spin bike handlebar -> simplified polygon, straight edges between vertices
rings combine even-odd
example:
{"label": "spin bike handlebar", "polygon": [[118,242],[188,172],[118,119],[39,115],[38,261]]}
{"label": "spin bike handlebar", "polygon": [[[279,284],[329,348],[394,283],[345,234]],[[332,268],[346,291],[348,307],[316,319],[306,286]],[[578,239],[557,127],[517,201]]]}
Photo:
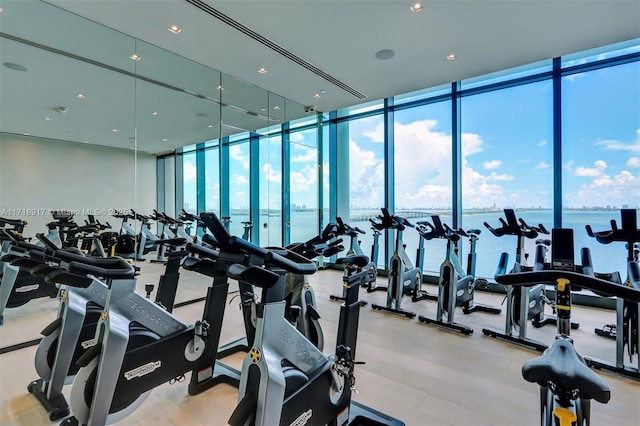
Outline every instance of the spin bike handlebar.
{"label": "spin bike handlebar", "polygon": [[635,209],[621,209],[622,223],[622,228],[618,228],[617,224],[615,220],[611,220],[611,225],[612,229],[603,231],[594,232],[589,224],[585,226],[588,235],[596,239],[599,243],[606,244],[613,242],[625,242],[630,245],[640,242],[640,230],[637,226],[636,211]]}
{"label": "spin bike handlebar", "polygon": [[[640,302],[640,288],[629,287],[613,283],[609,281],[603,280],[590,275],[586,275],[571,271],[559,270],[547,270],[511,273],[505,274],[504,268],[500,268],[496,273],[495,279],[499,284],[515,286],[529,286],[541,283],[551,283],[555,285],[558,279],[567,279],[570,283],[598,292],[618,297],[634,302]],[[636,277],[636,283],[640,278],[640,274],[636,266],[634,273]]]}
{"label": "spin bike handlebar", "polygon": [[339,235],[346,235],[351,237],[355,237],[359,234],[365,234],[365,232],[357,227],[352,227],[344,222],[341,217],[336,217],[337,227],[336,233]]}
{"label": "spin bike handlebar", "polygon": [[258,256],[264,260],[264,263],[279,267],[289,272],[306,275],[315,273],[317,268],[314,262],[292,251],[280,248],[264,248],[254,244],[236,236],[232,236],[229,241],[230,245],[237,248],[242,251],[249,254]]}
{"label": "spin bike handlebar", "polygon": [[316,266],[314,262],[302,256],[285,249],[279,249],[284,255],[277,253],[272,249],[266,249],[236,236],[231,236],[215,214],[210,212],[203,212],[200,216],[203,222],[212,234],[212,238],[207,238],[209,235],[204,235],[203,240],[208,243],[212,243],[223,251],[229,251],[233,253],[244,253],[260,257],[264,263],[280,267],[286,271],[301,274],[313,274],[316,270]]}
{"label": "spin bike handlebar", "polygon": [[190,243],[186,243],[185,250],[203,257],[214,260],[219,256],[220,252],[211,248],[205,247],[201,245]]}
{"label": "spin bike handlebar", "polygon": [[483,223],[486,228],[493,234],[498,237],[501,237],[505,235],[510,235],[523,236],[530,239],[533,239],[537,237],[539,233],[548,234],[549,232],[541,223],[537,227],[529,226],[522,218],[517,219],[513,209],[504,209],[506,220],[500,216],[499,220],[502,227],[494,228],[486,222]]}

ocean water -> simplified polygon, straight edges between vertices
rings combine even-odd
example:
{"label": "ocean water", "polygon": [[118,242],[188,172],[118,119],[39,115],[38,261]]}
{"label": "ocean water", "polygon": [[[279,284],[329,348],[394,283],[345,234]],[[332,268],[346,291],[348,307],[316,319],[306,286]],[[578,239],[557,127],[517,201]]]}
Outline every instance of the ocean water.
{"label": "ocean water", "polygon": [[[580,248],[586,247],[590,248],[595,272],[608,272],[619,271],[624,279],[626,275],[626,261],[627,251],[624,243],[601,244],[586,234],[585,225],[590,224],[595,232],[611,229],[610,221],[615,219],[620,227],[620,210],[602,210],[598,211],[568,210],[563,213],[563,227],[574,229],[574,242],[576,263],[580,263]],[[483,224],[485,222],[494,227],[500,226],[499,218],[504,216],[502,210],[489,212],[464,212],[462,222],[462,229],[480,228],[481,233],[476,246],[477,259],[476,274],[482,277],[493,277],[502,251],[509,254],[509,267],[513,264],[516,248],[516,236],[495,237]],[[293,211],[291,217],[291,242],[304,241],[317,234],[317,211]],[[281,245],[281,216],[262,214],[260,218],[260,245]],[[446,253],[446,241],[442,240],[425,241],[423,270],[437,274]],[[543,224],[549,231],[553,226],[552,210],[523,210],[516,212],[516,216],[523,219],[530,225]],[[365,254],[370,255],[373,238],[370,224],[367,220],[355,221],[346,220],[349,225],[358,227],[367,232],[358,239]],[[416,230],[408,227],[403,236],[407,254],[415,262],[420,236]],[[231,234],[242,235],[242,222],[250,220],[248,215],[232,215]],[[535,245],[534,240],[526,240],[525,252],[529,254],[529,265],[533,260]],[[378,215],[378,210],[353,210],[351,216],[356,218],[365,215]],[[383,234],[380,238],[380,254],[377,264],[384,265],[384,247],[385,239]],[[466,268],[466,256],[470,247],[466,241],[462,245],[463,264]],[[424,218],[410,218],[411,222],[430,219],[431,212],[425,212]],[[451,216],[441,215],[442,222],[451,225]],[[347,248],[349,244],[348,238],[343,243]]]}

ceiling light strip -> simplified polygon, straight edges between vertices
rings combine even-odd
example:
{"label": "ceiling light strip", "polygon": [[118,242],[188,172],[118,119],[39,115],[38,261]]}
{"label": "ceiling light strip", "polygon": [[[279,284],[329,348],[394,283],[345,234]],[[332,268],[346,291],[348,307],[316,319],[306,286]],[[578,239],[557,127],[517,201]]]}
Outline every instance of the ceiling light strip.
{"label": "ceiling light strip", "polygon": [[237,30],[248,36],[285,57],[351,94],[360,99],[366,98],[367,96],[346,84],[317,67],[256,32],[236,21],[223,13],[200,0],[185,0],[189,3]]}

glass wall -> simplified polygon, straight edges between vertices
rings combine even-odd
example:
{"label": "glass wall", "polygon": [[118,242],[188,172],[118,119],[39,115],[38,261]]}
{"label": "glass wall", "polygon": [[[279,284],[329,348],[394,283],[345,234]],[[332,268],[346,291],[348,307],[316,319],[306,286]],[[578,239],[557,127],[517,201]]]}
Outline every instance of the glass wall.
{"label": "glass wall", "polygon": [[260,228],[259,232],[261,245],[278,246],[282,244],[282,142],[281,133],[260,138],[259,161],[260,172],[259,187]]}
{"label": "glass wall", "polygon": [[207,148],[204,153],[205,163],[205,210],[208,212],[213,212],[220,216],[220,178],[219,155],[219,147]]}
{"label": "glass wall", "polygon": [[291,243],[305,241],[318,234],[318,174],[318,161],[317,128],[308,129],[289,133],[289,140],[290,206],[290,239]]}
{"label": "glass wall", "polygon": [[[412,216],[411,222],[425,220],[431,221],[431,215],[440,215],[442,220],[451,226],[452,178],[452,163],[451,102],[445,101],[394,112],[394,126],[395,212],[401,216]],[[431,240],[425,243],[425,251],[423,269],[430,271],[438,271],[441,263],[445,257],[446,241]],[[405,231],[404,239],[407,253],[413,258],[419,244],[419,234],[411,227]]]}
{"label": "glass wall", "polygon": [[232,221],[230,225],[230,233],[233,235],[243,235],[243,227],[242,222],[250,222],[250,146],[249,142],[243,142],[229,146],[229,198],[228,202],[229,208],[229,213]]}
{"label": "glass wall", "polygon": [[610,220],[615,219],[620,227],[620,208],[640,208],[640,61],[622,65],[568,75],[562,78],[562,144],[563,226],[573,228],[576,247],[585,246],[591,248],[595,271],[599,272],[626,271],[626,251],[624,242],[605,246],[587,236],[585,225],[590,224],[595,231],[611,229]]}
{"label": "glass wall", "polygon": [[[553,226],[553,158],[552,81],[548,80],[480,94],[463,98],[461,103],[462,143],[462,205],[463,209],[462,228],[479,228],[482,232],[477,244],[477,275],[493,278],[501,252],[509,252],[511,265],[515,257],[516,237],[506,236],[499,238],[491,234],[482,223],[486,222],[497,228],[504,208],[512,208],[530,225],[542,224],[550,230]],[[535,246],[534,240],[529,240],[526,249],[533,261]]]}
{"label": "glass wall", "polygon": [[[492,278],[501,251],[515,256],[515,237],[494,237],[483,224],[499,226],[504,208],[511,208],[530,225],[574,227],[577,247],[591,247],[598,272],[624,269],[624,247],[616,248],[620,255],[604,256],[603,248],[584,233],[584,224],[591,224],[596,230],[610,227],[610,219],[619,219],[619,208],[639,208],[640,202],[640,52],[637,41],[613,47],[611,53],[603,50],[542,62],[398,96],[390,100],[394,121],[391,139],[386,139],[384,123],[384,101],[378,100],[320,115],[322,122],[316,127],[311,116],[287,122],[285,115],[263,118],[276,122],[255,134],[237,133],[230,136],[228,212],[232,219],[232,233],[242,234],[242,222],[250,220],[251,199],[261,211],[253,214],[261,244],[285,244],[288,229],[290,242],[309,239],[336,214],[367,232],[360,240],[364,253],[370,253],[373,239],[369,219],[377,216],[387,200],[396,213],[417,222],[438,213],[446,224],[458,223],[465,229],[476,228],[482,231],[477,248],[477,274]],[[220,189],[218,149],[205,146],[205,205],[207,210],[225,211]],[[193,210],[197,199],[194,152],[183,153],[185,208]],[[437,272],[444,256],[445,241],[426,241],[425,271]],[[419,240],[417,232],[410,229],[404,235],[408,253],[413,261]],[[393,176],[386,176],[385,152],[393,151]],[[378,264],[385,265],[385,239],[381,237]],[[454,152],[459,152],[459,170],[454,169]],[[556,207],[563,206],[563,215],[553,214]],[[533,257],[533,240],[525,248]],[[252,158],[249,140],[256,144]],[[451,99],[457,99],[457,114]],[[561,152],[562,162],[553,153]],[[464,256],[468,246],[461,247]]]}
{"label": "glass wall", "polygon": [[[383,115],[377,115],[356,119],[338,124],[338,144],[348,144],[349,168],[349,218],[341,218],[354,227],[358,227],[367,233],[360,238],[362,248],[364,253],[370,253],[373,239],[369,218],[376,217],[380,214],[380,209],[385,206],[385,190],[384,186],[385,168],[385,144]],[[383,232],[379,242],[380,246],[378,264],[385,265],[385,240]],[[346,184],[346,182],[337,182],[339,187]]]}
{"label": "glass wall", "polygon": [[184,152],[182,157],[183,161],[183,195],[184,199],[183,206],[186,211],[193,214],[197,214],[197,182],[196,151],[195,150],[188,152]]}

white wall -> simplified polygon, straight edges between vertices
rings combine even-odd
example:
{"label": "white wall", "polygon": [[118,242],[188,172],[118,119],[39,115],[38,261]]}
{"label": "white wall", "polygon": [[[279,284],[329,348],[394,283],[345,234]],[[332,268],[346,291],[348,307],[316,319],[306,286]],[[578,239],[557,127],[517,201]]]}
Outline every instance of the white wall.
{"label": "white wall", "polygon": [[121,222],[110,215],[114,209],[133,209],[142,214],[150,214],[156,206],[156,156],[139,153],[133,151],[39,138],[0,134],[0,216],[26,219],[30,222],[25,231],[26,235],[32,236],[39,232],[46,232],[45,224],[52,220],[51,210],[61,209],[77,211],[75,218],[78,224],[83,224],[87,214],[93,213],[100,222],[108,221],[118,232]]}

